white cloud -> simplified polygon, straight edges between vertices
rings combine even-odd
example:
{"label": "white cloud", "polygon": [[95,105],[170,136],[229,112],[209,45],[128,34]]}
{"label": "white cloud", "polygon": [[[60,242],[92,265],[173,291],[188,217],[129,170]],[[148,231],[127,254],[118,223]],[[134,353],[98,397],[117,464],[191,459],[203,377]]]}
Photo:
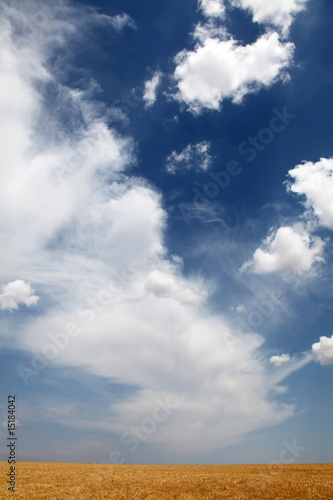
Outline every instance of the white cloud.
{"label": "white cloud", "polygon": [[298,165],[293,169],[289,171],[289,175],[295,180],[287,184],[290,191],[299,195],[305,195],[306,199],[305,204],[306,208],[311,209],[318,218],[320,225],[333,229],[333,158],[328,159],[322,158],[317,163],[308,162]]}
{"label": "white cloud", "polygon": [[[222,318],[210,315],[190,301],[184,306],[182,300],[175,300],[163,295],[174,286],[169,284],[165,286],[162,294],[145,293],[146,278],[138,275],[126,290],[121,291],[117,299],[117,307],[109,306],[97,314],[91,325],[84,325],[81,331],[56,358],[56,362],[78,366],[84,365],[94,374],[140,386],[138,393],[124,401],[112,403],[110,416],[104,427],[120,435],[151,415],[157,397],[168,398],[179,405],[171,417],[149,440],[170,449],[177,454],[199,452],[237,442],[243,434],[263,425],[273,425],[292,415],[293,406],[284,406],[268,400],[267,395],[271,388],[268,375],[255,355],[263,340],[256,335],[240,336],[234,334]],[[26,340],[26,347],[41,353],[49,339],[45,340],[45,331],[62,332],[65,322],[75,320],[81,325],[82,319],[64,315],[59,319],[34,321],[34,337],[30,334]]]}
{"label": "white cloud", "polygon": [[10,282],[2,287],[2,292],[0,295],[0,309],[5,310],[9,310],[11,311],[19,308],[19,304],[23,304],[29,307],[38,303],[39,297],[34,295],[34,291],[31,287],[31,285],[26,283],[22,280],[19,279],[12,282]]}
{"label": "white cloud", "polygon": [[136,28],[136,24],[132,18],[127,14],[123,12],[123,13],[114,16],[110,16],[102,14],[95,14],[94,16],[97,22],[99,22],[103,23],[107,25],[111,25],[116,31],[120,31],[126,27],[126,26],[134,29]]}
{"label": "white cloud", "polygon": [[[2,420],[2,427],[6,429],[8,433],[8,420],[4,420],[3,422]],[[15,427],[21,427],[21,424],[19,420],[17,419],[16,419],[11,422],[15,423]]]}
{"label": "white cloud", "polygon": [[[290,360],[286,358],[285,362],[281,362],[277,365],[279,369],[274,371],[274,372],[271,376],[270,383],[272,384],[272,388],[276,391],[276,387],[280,385],[280,382],[284,380],[288,377],[293,373],[299,370],[308,364],[313,361],[313,355],[309,352],[304,352],[293,356]],[[284,356],[289,356],[287,355],[281,355]],[[279,358],[279,356],[276,357]]]}
{"label": "white cloud", "polygon": [[245,312],[246,309],[244,305],[242,304],[236,306],[232,306],[231,305],[230,310],[234,311],[234,310],[238,312],[239,313]]}
{"label": "white cloud", "polygon": [[[269,397],[271,386],[264,362],[258,354],[263,340],[257,334],[243,335],[234,332],[221,314],[214,314],[205,305],[206,285],[197,278],[185,279],[169,260],[164,240],[167,218],[160,195],[146,181],[126,173],[133,161],[133,141],[109,128],[100,103],[94,104],[93,93],[78,92],[59,82],[57,71],[48,64],[58,46],[76,36],[83,40],[87,23],[70,8],[50,19],[46,30],[35,31],[35,36],[22,44],[17,31],[10,28],[10,20],[25,29],[27,21],[7,4],[4,14],[1,49],[10,64],[4,68],[1,79],[0,106],[1,116],[7,116],[6,133],[0,134],[0,147],[3,152],[2,175],[6,182],[0,184],[0,233],[5,234],[8,253],[3,266],[2,282],[7,284],[17,276],[42,291],[45,307],[38,316],[31,315],[25,324],[17,324],[10,338],[11,346],[41,356],[53,365],[83,367],[91,373],[140,387],[136,395],[112,406],[106,425],[108,429],[121,433],[155,406],[154,399],[162,394],[180,401],[180,407],[152,438],[167,450],[167,446],[180,453],[207,450],[237,442],[247,433],[262,426],[278,424],[293,414],[293,405],[280,405]],[[70,324],[78,324],[77,337],[66,336],[64,329],[71,331]],[[125,282],[115,278],[126,269],[128,277]],[[7,341],[5,324],[0,337],[5,346]],[[31,290],[24,300],[36,301]],[[48,99],[51,88],[56,100]],[[66,73],[66,60],[61,70]]]}
{"label": "white cloud", "polygon": [[190,169],[207,170],[212,163],[212,159],[209,152],[211,144],[207,141],[203,141],[196,144],[189,144],[178,154],[175,150],[167,157],[166,162],[166,168],[169,173],[173,174],[179,169]]}
{"label": "white cloud", "polygon": [[305,8],[306,0],[232,0],[232,5],[248,10],[252,13],[254,22],[273,25],[282,29],[283,33],[287,34],[289,28],[292,23],[294,18],[299,12]]}
{"label": "white cloud", "polygon": [[148,292],[150,292],[159,297],[169,297],[183,304],[191,304],[198,305],[203,302],[206,297],[206,293],[202,292],[199,294],[191,287],[176,280],[172,273],[158,270],[154,270],[148,275],[145,287]]}
{"label": "white cloud", "polygon": [[282,386],[276,385],[278,386],[274,386],[273,389],[276,393],[277,394],[284,394],[288,392],[288,387],[286,386]]}
{"label": "white cloud", "polygon": [[161,82],[162,74],[161,72],[157,71],[153,76],[151,80],[145,82],[145,91],[143,97],[144,100],[146,104],[146,107],[150,107],[155,103],[156,99],[157,90]]}
{"label": "white cloud", "polygon": [[263,243],[263,247],[259,247],[255,252],[252,258],[241,267],[241,272],[246,270],[259,274],[291,270],[301,273],[308,270],[317,262],[325,262],[323,257],[325,242],[318,236],[312,234],[321,226],[333,229],[333,159],[322,158],[317,163],[307,162],[298,165],[287,173],[294,181],[286,181],[288,191],[305,197],[304,205],[306,210],[298,220],[303,222],[296,222],[291,226],[280,227],[277,231],[273,231]]}
{"label": "white cloud", "polygon": [[280,227],[276,232],[272,232],[270,236],[264,241],[264,248],[259,247],[255,252],[252,259],[248,261],[242,266],[241,271],[247,270],[254,273],[261,274],[292,270],[301,273],[311,268],[312,265],[317,262],[324,262],[323,255],[324,243],[319,237],[311,236],[306,230],[302,224],[296,224],[292,227],[288,226]]}
{"label": "white cloud", "polygon": [[257,91],[262,87],[267,87],[271,85],[278,79],[286,78],[285,70],[291,62],[294,48],[293,43],[281,43],[277,33],[265,33],[255,43],[242,46],[232,39],[222,40],[215,38],[207,38],[196,46],[193,51],[184,50],[177,55],[175,59],[176,67],[174,75],[178,88],[177,98],[180,102],[184,102],[192,112],[199,113],[205,108],[219,110],[224,99],[228,98],[233,100],[233,102],[240,103],[246,94]]}
{"label": "white cloud", "polygon": [[283,354],[281,355],[276,355],[271,357],[270,359],[270,363],[275,365],[275,366],[279,367],[291,361],[290,355],[288,354]]}
{"label": "white cloud", "polygon": [[225,12],[225,8],[223,4],[223,0],[199,0],[199,5],[203,12],[205,16],[210,17],[224,17]]}
{"label": "white cloud", "polygon": [[333,363],[333,334],[330,339],[325,336],[321,336],[318,343],[314,343],[312,346],[312,353],[316,361],[322,365],[328,365]]}
{"label": "white cloud", "polygon": [[226,27],[210,20],[201,24],[200,21],[195,27],[193,34],[193,39],[199,41],[203,45],[205,41],[211,38],[216,38],[220,40],[228,40],[229,36]]}

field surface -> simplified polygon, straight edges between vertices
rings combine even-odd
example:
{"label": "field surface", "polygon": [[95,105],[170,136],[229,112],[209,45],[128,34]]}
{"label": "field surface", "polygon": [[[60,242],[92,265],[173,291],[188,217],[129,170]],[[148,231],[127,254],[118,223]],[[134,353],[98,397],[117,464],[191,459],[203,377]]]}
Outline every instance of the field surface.
{"label": "field surface", "polygon": [[61,500],[68,499],[82,500],[86,499],[145,500],[240,499],[312,499],[333,499],[333,464],[254,465],[208,465],[202,466],[162,465],[107,465],[40,463],[29,462],[16,464],[16,493],[7,491],[6,475],[9,471],[7,462],[0,462],[1,483],[0,498]]}

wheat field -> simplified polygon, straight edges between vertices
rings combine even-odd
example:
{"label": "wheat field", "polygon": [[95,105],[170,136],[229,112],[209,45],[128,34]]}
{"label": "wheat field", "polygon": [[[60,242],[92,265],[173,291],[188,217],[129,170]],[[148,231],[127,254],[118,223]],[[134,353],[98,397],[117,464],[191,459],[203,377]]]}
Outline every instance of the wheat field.
{"label": "wheat field", "polygon": [[254,465],[122,465],[70,464],[25,462],[16,464],[17,477],[15,493],[7,491],[6,478],[8,471],[8,462],[0,462],[1,480],[0,498],[61,500],[68,499],[81,500],[85,499],[144,500],[245,499],[312,499],[333,499],[333,464]]}

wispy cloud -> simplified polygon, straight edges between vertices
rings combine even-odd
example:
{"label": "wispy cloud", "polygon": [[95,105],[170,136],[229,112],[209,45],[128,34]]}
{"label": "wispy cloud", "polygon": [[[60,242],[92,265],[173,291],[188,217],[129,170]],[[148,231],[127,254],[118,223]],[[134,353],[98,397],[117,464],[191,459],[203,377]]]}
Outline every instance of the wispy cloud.
{"label": "wispy cloud", "polygon": [[124,29],[125,27],[129,27],[135,29],[137,28],[136,24],[132,18],[127,14],[123,12],[123,13],[113,16],[111,16],[103,14],[95,14],[95,20],[98,22],[106,24],[104,25],[109,25],[113,27],[115,30],[120,31]]}
{"label": "wispy cloud", "polygon": [[209,141],[203,141],[196,144],[188,144],[182,151],[178,153],[174,151],[167,157],[166,162],[166,169],[168,173],[174,174],[178,170],[201,170],[206,171],[210,166],[212,162],[212,158],[210,154],[210,150],[211,144]]}
{"label": "wispy cloud", "polygon": [[145,84],[145,88],[144,92],[143,99],[145,102],[146,107],[150,107],[155,103],[157,96],[157,90],[161,82],[162,77],[162,73],[158,71],[157,71],[150,80],[146,81]]}

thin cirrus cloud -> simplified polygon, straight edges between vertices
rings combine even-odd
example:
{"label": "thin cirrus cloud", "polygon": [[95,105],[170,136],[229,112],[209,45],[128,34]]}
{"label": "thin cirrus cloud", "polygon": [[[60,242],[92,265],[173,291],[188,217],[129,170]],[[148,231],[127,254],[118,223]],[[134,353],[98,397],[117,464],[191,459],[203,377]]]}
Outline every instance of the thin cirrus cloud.
{"label": "thin cirrus cloud", "polygon": [[209,141],[202,141],[195,144],[188,144],[182,151],[178,153],[174,151],[167,157],[166,162],[166,169],[168,173],[173,174],[178,170],[189,170],[193,169],[206,171],[210,166],[212,162],[212,158],[210,154],[210,150],[211,144]]}
{"label": "thin cirrus cloud", "polygon": [[[60,44],[70,43],[75,37],[84,40],[89,13],[82,9],[80,17],[69,7],[59,5],[59,17],[66,16],[66,24],[59,22],[57,12],[49,21],[46,32],[40,30],[23,45],[18,43],[13,24],[25,29],[26,17],[16,16],[8,2],[2,11],[5,21],[2,32],[2,49],[11,64],[5,67],[1,79],[0,105],[2,115],[9,116],[7,135],[0,134],[6,168],[0,188],[1,231],[7,235],[8,257],[2,283],[12,282],[18,274],[25,283],[31,283],[44,305],[38,316],[29,315],[24,325],[17,325],[10,345],[29,354],[32,358],[43,355],[52,366],[83,368],[92,374],[139,387],[135,395],[113,403],[104,428],[119,435],[147,415],[147,408],[154,408],[156,397],[169,397],[179,407],[152,441],[178,454],[209,450],[237,442],[247,433],[263,426],[278,424],[294,414],[294,406],[275,401],[270,395],[270,372],[259,354],[263,341],[260,335],[235,333],[222,313],[217,315],[205,306],[208,297],[206,284],[195,276],[183,276],[176,264],[170,261],[164,238],[167,220],[160,193],[147,182],[126,173],[135,162],[132,137],[122,136],[109,126],[91,92],[78,91],[63,83],[62,75],[71,70],[64,59],[61,74],[48,63]],[[53,346],[53,357],[49,359],[49,345],[56,334],[58,347],[67,324],[77,324],[76,335],[62,348]],[[84,414],[75,425],[87,429]],[[126,280],[120,286],[117,277],[125,270]],[[34,370],[29,375],[29,384],[40,374]],[[66,125],[75,116],[76,128]],[[47,99],[50,88],[56,98]]]}

